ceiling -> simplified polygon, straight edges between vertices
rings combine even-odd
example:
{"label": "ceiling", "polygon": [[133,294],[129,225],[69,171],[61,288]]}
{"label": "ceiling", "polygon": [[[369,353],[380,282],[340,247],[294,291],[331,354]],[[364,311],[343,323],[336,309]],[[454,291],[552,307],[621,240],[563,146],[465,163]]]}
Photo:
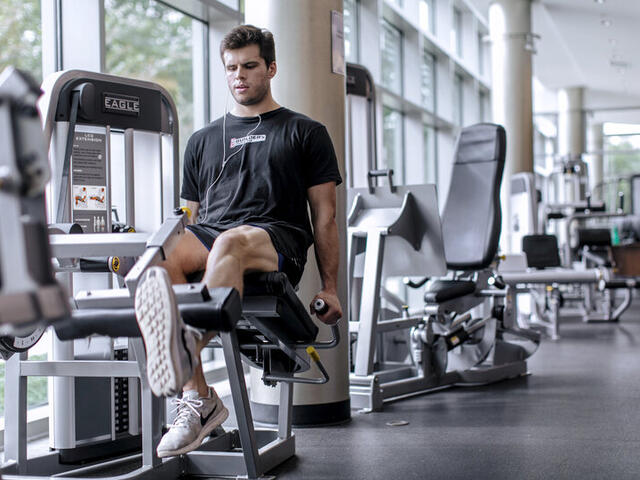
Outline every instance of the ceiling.
{"label": "ceiling", "polygon": [[[533,0],[532,5],[532,32],[541,36],[536,42],[537,53],[534,57],[534,74],[546,89],[555,90],[566,87],[586,87],[585,98],[591,108],[619,107],[632,104],[636,106],[640,105],[640,56],[636,47],[640,44],[640,0],[605,0],[601,3],[595,0]],[[491,0],[468,0],[487,18]]]}

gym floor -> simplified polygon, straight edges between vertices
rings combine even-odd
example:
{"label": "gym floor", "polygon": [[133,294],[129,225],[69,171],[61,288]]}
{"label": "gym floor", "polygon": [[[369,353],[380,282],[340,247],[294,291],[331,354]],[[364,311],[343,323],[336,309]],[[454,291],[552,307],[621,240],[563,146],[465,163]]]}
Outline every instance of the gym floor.
{"label": "gym floor", "polygon": [[[482,387],[455,388],[386,404],[383,412],[368,414],[353,413],[352,421],[344,426],[310,429],[296,429],[297,456],[270,473],[280,480],[393,479],[475,479],[639,479],[640,474],[640,306],[637,300],[634,309],[617,324],[584,324],[578,320],[561,323],[561,339],[556,342],[544,340],[539,350],[529,361],[530,376]],[[46,452],[46,440],[39,440],[29,454],[36,455]],[[386,424],[400,420],[408,422],[406,426],[390,426]],[[225,403],[232,406],[230,397]]]}
{"label": "gym floor", "polygon": [[[297,456],[273,472],[280,479],[397,479],[639,479],[640,473],[640,310],[636,309],[618,324],[584,324],[578,321],[561,323],[561,341],[545,340],[529,363],[530,376],[483,387],[451,389],[386,404],[383,412],[372,414],[354,414],[351,424],[339,427],[312,429],[297,429]],[[410,422],[405,426],[387,426],[396,419]]]}

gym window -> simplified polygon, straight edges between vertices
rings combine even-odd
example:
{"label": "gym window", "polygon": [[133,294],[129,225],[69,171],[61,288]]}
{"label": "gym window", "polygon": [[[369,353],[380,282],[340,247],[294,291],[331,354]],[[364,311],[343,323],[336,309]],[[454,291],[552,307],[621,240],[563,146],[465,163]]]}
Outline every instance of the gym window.
{"label": "gym window", "polygon": [[122,76],[155,82],[167,89],[175,101],[179,116],[180,158],[183,157],[184,148],[189,137],[194,131],[204,125],[204,102],[194,103],[194,82],[199,82],[195,65],[201,70],[204,63],[203,58],[197,58],[194,47],[203,41],[206,29],[205,24],[155,0],[105,0],[105,56],[106,72]]}
{"label": "gym window", "polygon": [[420,28],[432,34],[435,34],[435,4],[434,0],[419,0],[419,24]]}
{"label": "gym window", "polygon": [[382,85],[387,88],[395,94],[402,95],[402,32],[385,20],[381,23],[381,63]]}
{"label": "gym window", "polygon": [[463,58],[462,37],[463,19],[461,10],[453,6],[452,24],[451,29],[451,49],[459,58]]}
{"label": "gym window", "polygon": [[489,102],[489,97],[488,93],[483,90],[480,90],[478,98],[478,122],[486,122],[490,121],[491,117],[490,107]]}
{"label": "gym window", "polygon": [[41,0],[3,0],[0,4],[0,54],[0,73],[7,66],[12,65],[30,73],[39,85],[42,81],[42,35]]}
{"label": "gym window", "polygon": [[437,168],[436,145],[436,129],[427,125],[423,125],[423,146],[424,176],[422,180],[425,183],[437,183]]}
{"label": "gym window", "polygon": [[478,65],[478,72],[480,76],[485,76],[485,55],[484,34],[480,31],[477,36],[478,58],[477,57]]}
{"label": "gym window", "polygon": [[457,74],[454,74],[453,87],[453,104],[452,119],[454,124],[458,126],[463,126],[463,111],[464,107],[463,100],[463,89],[464,81],[461,75]]}
{"label": "gym window", "polygon": [[435,97],[436,65],[436,58],[432,53],[425,49],[422,53],[421,72],[421,95],[422,105],[431,112],[435,112]]}
{"label": "gym window", "polygon": [[344,29],[345,51],[345,57],[348,62],[358,63],[359,59],[359,43],[358,39],[359,31],[358,24],[359,8],[359,4],[358,0],[344,0],[343,6],[344,12]]}
{"label": "gym window", "polygon": [[379,168],[388,168],[394,170],[393,180],[395,184],[405,184],[404,173],[404,149],[403,114],[399,111],[384,105],[383,110],[383,147],[382,164]]}

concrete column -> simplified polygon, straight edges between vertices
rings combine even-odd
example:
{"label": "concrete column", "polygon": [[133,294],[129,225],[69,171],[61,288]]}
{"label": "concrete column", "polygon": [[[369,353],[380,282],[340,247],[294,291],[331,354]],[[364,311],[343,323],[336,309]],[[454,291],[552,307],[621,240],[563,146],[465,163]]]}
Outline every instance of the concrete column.
{"label": "concrete column", "polygon": [[[245,0],[245,22],[268,29],[274,34],[278,72],[271,85],[275,100],[282,105],[305,114],[325,125],[333,141],[342,175],[345,180],[345,77],[332,72],[331,10],[342,12],[342,0]],[[318,352],[332,380],[324,385],[296,385],[294,391],[293,424],[322,424],[346,421],[350,418],[350,406],[348,386],[348,318],[341,320],[341,343],[337,348]],[[274,407],[279,401],[278,390],[262,385],[259,373],[253,370],[251,380],[251,395],[252,407],[256,419],[272,423],[277,420],[277,411]],[[338,288],[343,311],[347,312],[346,243],[346,191],[343,183],[338,189],[338,208],[337,219],[340,235],[340,264]],[[309,249],[309,258],[298,294],[306,306],[320,289],[320,278],[315,261],[313,249]],[[321,331],[319,338],[325,340],[330,338],[329,328],[319,323]],[[318,372],[314,366],[308,374],[318,377]]]}
{"label": "concrete column", "polygon": [[583,90],[581,87],[563,88],[558,93],[558,105],[559,109],[558,124],[558,154],[572,158],[580,156],[584,152],[585,140],[585,129],[583,111]]}
{"label": "concrete column", "polygon": [[507,134],[507,144],[506,161],[501,193],[502,213],[502,228],[501,245],[503,250],[511,251],[510,245],[512,226],[512,214],[510,206],[510,179],[513,174],[519,172],[533,172],[533,133],[532,110],[532,67],[531,0],[492,0],[489,11],[489,18],[492,55],[492,106],[494,122],[504,126]]}
{"label": "concrete column", "polygon": [[589,126],[588,146],[587,151],[589,154],[589,170],[590,190],[594,199],[603,200],[602,191],[602,187],[594,188],[602,183],[604,175],[603,152],[604,148],[603,123],[595,123]]}

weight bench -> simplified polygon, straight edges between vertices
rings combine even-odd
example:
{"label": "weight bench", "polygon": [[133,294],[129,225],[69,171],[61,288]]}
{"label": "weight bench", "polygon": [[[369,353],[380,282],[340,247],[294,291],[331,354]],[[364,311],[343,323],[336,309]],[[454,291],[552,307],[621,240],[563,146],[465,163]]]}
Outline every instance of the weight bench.
{"label": "weight bench", "polygon": [[[9,479],[14,475],[37,476],[55,475],[59,478],[95,478],[101,476],[120,479],[173,479],[181,475],[242,476],[253,479],[261,476],[295,454],[295,438],[291,430],[292,386],[293,382],[322,383],[328,382],[328,376],[313,348],[330,348],[338,344],[337,326],[333,328],[334,338],[329,342],[314,343],[318,330],[283,273],[273,272],[247,275],[243,302],[233,288],[207,289],[204,284],[175,285],[174,290],[183,321],[197,328],[220,332],[220,344],[224,353],[239,428],[225,432],[221,427],[198,450],[176,457],[158,459],[156,449],[161,437],[165,413],[164,400],[153,396],[147,383],[145,354],[132,305],[124,308],[75,310],[71,317],[53,324],[60,340],[70,340],[98,334],[113,337],[132,337],[133,360],[117,361],[23,362],[21,366],[17,355],[9,360],[8,369],[18,369],[26,387],[26,376],[71,376],[87,375],[87,367],[97,377],[139,377],[141,386],[142,422],[142,452],[88,465],[66,465],[60,462],[58,452],[27,460],[25,441],[6,451],[5,459],[10,461],[1,472]],[[263,380],[271,386],[282,381],[277,430],[259,430],[254,428],[241,361],[241,357],[253,366],[264,370]],[[23,404],[14,412],[6,411],[7,419],[14,431],[26,431],[26,392],[16,392]],[[299,352],[306,348],[323,376],[316,378],[294,378],[294,374],[308,370],[310,366],[307,355]]]}

